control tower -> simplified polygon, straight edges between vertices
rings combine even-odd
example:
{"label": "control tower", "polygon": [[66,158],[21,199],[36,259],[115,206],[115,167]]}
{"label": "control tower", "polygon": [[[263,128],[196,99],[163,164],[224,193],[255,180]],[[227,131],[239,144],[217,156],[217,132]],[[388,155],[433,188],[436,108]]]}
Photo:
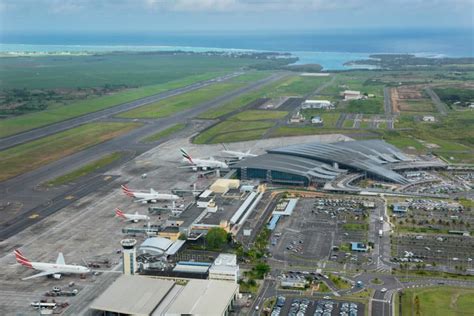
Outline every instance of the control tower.
{"label": "control tower", "polygon": [[122,261],[123,259],[123,271],[124,275],[134,275],[137,270],[136,259],[136,253],[135,246],[137,242],[135,239],[124,239],[120,242],[123,248],[122,252],[123,256]]}

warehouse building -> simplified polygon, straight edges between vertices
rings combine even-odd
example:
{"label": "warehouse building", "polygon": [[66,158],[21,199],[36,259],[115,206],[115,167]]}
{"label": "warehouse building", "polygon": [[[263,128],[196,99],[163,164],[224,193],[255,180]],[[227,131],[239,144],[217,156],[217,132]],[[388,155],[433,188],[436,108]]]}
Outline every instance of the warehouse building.
{"label": "warehouse building", "polygon": [[159,315],[227,315],[231,312],[239,290],[238,284],[231,282],[215,280],[182,280],[178,282],[171,280],[140,276],[121,276],[103,293],[90,305],[90,309],[105,315],[136,315],[140,316]]}
{"label": "warehouse building", "polygon": [[365,140],[359,141],[338,142],[330,144],[316,143],[299,144],[268,150],[266,154],[246,159],[232,166],[242,180],[256,179],[272,183],[307,186],[311,185],[324,184],[348,172],[348,171],[362,173],[368,177],[381,180],[403,184],[410,182],[400,174],[392,170],[398,163],[408,162],[412,161],[393,146],[381,140]]}
{"label": "warehouse building", "polygon": [[306,100],[302,103],[301,108],[302,109],[330,109],[334,108],[334,106],[330,101],[326,100]]}

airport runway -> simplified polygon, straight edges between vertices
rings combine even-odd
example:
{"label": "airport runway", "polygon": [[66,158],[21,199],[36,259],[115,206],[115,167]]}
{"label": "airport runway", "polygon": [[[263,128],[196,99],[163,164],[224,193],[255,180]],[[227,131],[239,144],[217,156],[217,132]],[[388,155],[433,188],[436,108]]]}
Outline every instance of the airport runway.
{"label": "airport runway", "polygon": [[[77,185],[73,187],[63,186],[48,191],[38,190],[38,185],[48,180],[73,170],[108,153],[119,151],[127,151],[126,159],[122,159],[121,163],[128,161],[161,143],[157,142],[151,144],[139,143],[142,138],[167,128],[175,124],[185,122],[212,108],[217,107],[243,94],[260,88],[265,85],[278,80],[287,74],[278,73],[218,97],[213,100],[199,104],[189,109],[164,118],[144,122],[144,125],[126,134],[84,150],[24,174],[0,183],[0,202],[17,201],[23,205],[22,209],[13,217],[1,217],[0,222],[1,231],[0,241],[10,237],[58,210],[93,191],[93,190],[82,190]],[[99,183],[99,187],[106,184],[99,179],[94,180]],[[35,220],[25,220],[36,213]],[[74,196],[73,200],[64,199],[70,195]],[[4,225],[8,223],[8,230]],[[91,182],[90,186],[96,188]]]}
{"label": "airport runway", "polygon": [[192,91],[221,81],[224,81],[242,74],[242,72],[236,72],[234,73],[205,81],[198,82],[190,85],[156,94],[129,102],[121,104],[105,109],[90,113],[84,115],[48,125],[3,138],[0,138],[0,151],[29,141],[44,137],[91,122],[99,120],[116,115],[123,112],[131,110],[138,107],[160,101],[167,98]]}

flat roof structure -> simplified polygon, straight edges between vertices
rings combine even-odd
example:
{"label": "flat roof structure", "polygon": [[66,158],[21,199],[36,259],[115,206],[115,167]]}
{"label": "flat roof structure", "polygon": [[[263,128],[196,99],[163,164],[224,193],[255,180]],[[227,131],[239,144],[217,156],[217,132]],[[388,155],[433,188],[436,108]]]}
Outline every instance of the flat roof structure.
{"label": "flat roof structure", "polygon": [[174,285],[174,281],[161,279],[156,279],[140,276],[124,276],[118,279],[90,305],[91,309],[131,315],[144,316],[150,315],[153,311],[167,295]]}
{"label": "flat roof structure", "polygon": [[288,183],[308,185],[313,182],[327,182],[344,173],[347,169],[365,173],[370,176],[396,183],[405,184],[410,183],[404,176],[392,170],[394,164],[412,161],[393,146],[381,140],[365,140],[361,141],[351,141],[328,144],[318,142],[293,145],[267,150],[267,154],[256,157],[249,158],[234,165],[231,167],[240,170],[241,179],[252,178],[258,178],[268,180],[272,182]]}
{"label": "flat roof structure", "polygon": [[203,315],[223,315],[225,314],[230,302],[238,292],[238,284],[231,282],[215,280],[190,280],[177,298],[176,298],[167,311],[166,315],[180,315],[184,314]]}
{"label": "flat roof structure", "polygon": [[110,313],[141,316],[158,315],[226,315],[229,309],[231,309],[239,289],[238,283],[219,280],[202,280],[190,279],[184,284],[178,284],[171,280],[135,275],[133,276],[121,276],[90,305],[90,309]]}

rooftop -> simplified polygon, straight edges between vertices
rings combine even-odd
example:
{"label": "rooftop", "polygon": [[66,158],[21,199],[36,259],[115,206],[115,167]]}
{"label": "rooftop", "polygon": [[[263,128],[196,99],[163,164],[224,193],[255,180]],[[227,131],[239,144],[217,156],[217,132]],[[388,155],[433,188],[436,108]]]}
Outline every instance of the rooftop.
{"label": "rooftop", "polygon": [[345,170],[332,168],[332,164],[335,163],[345,168],[350,168],[370,174],[389,181],[405,184],[410,183],[407,179],[401,175],[391,170],[392,164],[411,161],[406,156],[393,146],[381,140],[365,140],[361,141],[351,141],[328,144],[316,142],[303,144],[299,144],[267,150],[268,153],[257,157],[249,158],[234,165],[233,168],[245,168],[267,169],[294,174],[306,177],[310,180],[312,178],[317,178],[330,181]]}
{"label": "rooftop", "polygon": [[109,311],[121,314],[139,315],[138,316],[151,314],[156,307],[164,298],[174,285],[174,281],[161,279],[153,279],[148,277],[136,276],[127,276],[123,275],[118,279],[101,295],[91,304],[90,308],[96,310]]}
{"label": "rooftop", "polygon": [[171,305],[166,314],[178,315],[182,314],[205,315],[219,315],[224,314],[229,302],[238,291],[238,284],[232,282],[213,280],[193,280],[195,279],[189,281],[185,288],[181,292]]}

